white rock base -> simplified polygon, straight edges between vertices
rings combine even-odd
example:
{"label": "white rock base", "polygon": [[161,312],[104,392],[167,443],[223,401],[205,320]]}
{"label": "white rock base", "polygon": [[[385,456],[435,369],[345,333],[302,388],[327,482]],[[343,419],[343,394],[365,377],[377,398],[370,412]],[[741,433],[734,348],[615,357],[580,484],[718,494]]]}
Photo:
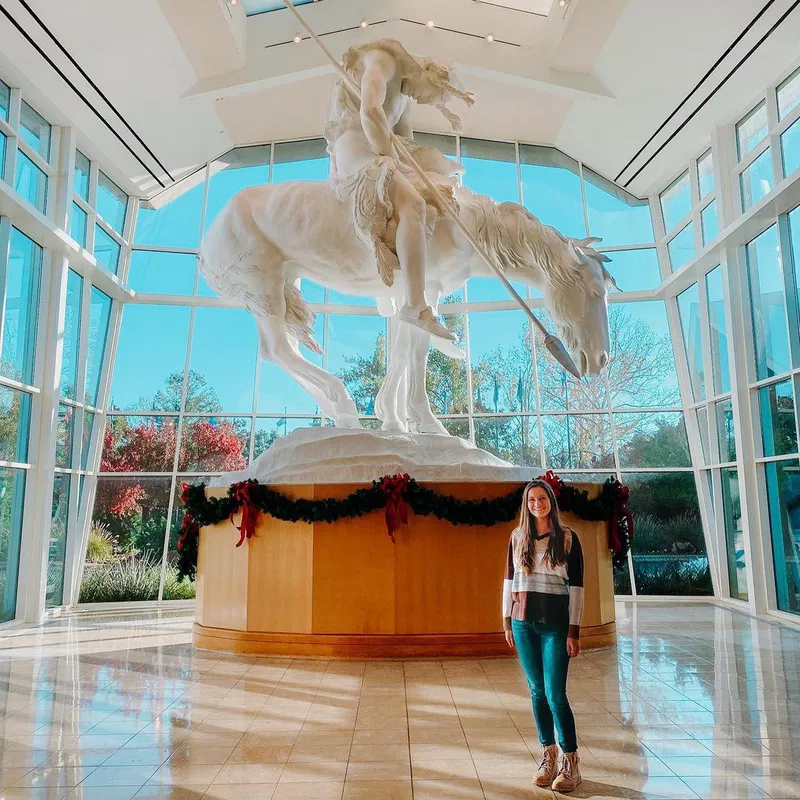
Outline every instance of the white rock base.
{"label": "white rock base", "polygon": [[455,436],[427,434],[398,434],[366,429],[345,429],[332,427],[299,429],[277,440],[245,470],[224,475],[211,481],[211,486],[225,486],[250,478],[266,484],[283,484],[368,483],[388,474],[405,473],[420,481],[482,481],[493,482],[529,480],[541,471],[535,467],[517,467]]}

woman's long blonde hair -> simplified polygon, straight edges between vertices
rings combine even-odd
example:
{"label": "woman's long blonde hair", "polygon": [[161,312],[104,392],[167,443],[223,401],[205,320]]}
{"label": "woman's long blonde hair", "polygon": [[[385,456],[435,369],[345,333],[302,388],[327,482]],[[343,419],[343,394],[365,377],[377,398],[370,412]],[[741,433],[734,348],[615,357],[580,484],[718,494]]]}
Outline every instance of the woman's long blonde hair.
{"label": "woman's long blonde hair", "polygon": [[556,497],[550,485],[543,480],[533,480],[525,488],[523,494],[518,529],[520,533],[516,546],[516,556],[521,568],[524,573],[528,574],[532,571],[534,564],[534,543],[536,536],[536,529],[535,520],[528,507],[527,501],[529,492],[532,488],[541,488],[547,493],[551,506],[549,521],[551,530],[545,558],[549,561],[551,568],[566,563],[566,531],[561,522]]}

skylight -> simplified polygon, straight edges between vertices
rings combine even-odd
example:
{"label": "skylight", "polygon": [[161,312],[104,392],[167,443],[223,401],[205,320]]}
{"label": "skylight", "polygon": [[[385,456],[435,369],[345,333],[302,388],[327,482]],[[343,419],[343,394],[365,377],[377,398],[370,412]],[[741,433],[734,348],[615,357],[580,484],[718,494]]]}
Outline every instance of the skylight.
{"label": "skylight", "polygon": [[[280,0],[242,0],[246,14],[249,16],[282,9],[286,8],[285,4]],[[314,0],[294,0],[294,4],[298,6],[316,1]]]}
{"label": "skylight", "polygon": [[[473,2],[481,2],[486,5],[515,10],[522,12],[544,16],[548,15],[555,0],[473,0]],[[242,0],[246,13],[249,16],[278,10],[286,8],[282,0]],[[301,6],[317,0],[294,0],[295,5]]]}

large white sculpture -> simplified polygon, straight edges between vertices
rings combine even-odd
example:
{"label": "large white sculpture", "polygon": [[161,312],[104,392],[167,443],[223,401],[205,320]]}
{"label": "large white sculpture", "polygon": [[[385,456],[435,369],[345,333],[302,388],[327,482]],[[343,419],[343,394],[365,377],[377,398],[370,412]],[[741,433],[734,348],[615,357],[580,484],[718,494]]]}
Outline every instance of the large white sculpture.
{"label": "large white sculpture", "polygon": [[[435,59],[416,60],[396,40],[381,40],[346,51],[343,60],[343,74],[336,79],[324,131],[331,155],[330,182],[340,200],[348,204],[352,222],[358,236],[372,248],[382,280],[390,287],[394,281],[394,271],[399,268],[403,273],[406,301],[399,313],[400,319],[429,333],[452,341],[455,337],[437,319],[425,296],[427,251],[426,222],[432,231],[438,211],[436,202],[410,167],[401,161],[392,135],[402,139],[411,153],[430,175],[438,178],[440,190],[451,196],[458,165],[429,148],[414,147],[410,122],[411,97],[424,104],[436,105],[457,130],[461,122],[446,106],[454,95],[471,105],[473,97],[461,90],[451,68]],[[348,79],[359,92],[360,98],[347,86]]]}
{"label": "large white sculpture", "polygon": [[[433,59],[414,59],[396,42],[385,40],[346,52],[343,62],[348,75],[362,87],[363,106],[339,79],[336,84],[325,130],[332,157],[330,182],[297,182],[248,188],[236,195],[214,221],[202,244],[200,265],[207,282],[218,294],[242,303],[255,317],[259,332],[261,356],[283,367],[314,397],[323,413],[341,427],[359,427],[358,409],[341,381],[302,357],[298,343],[320,352],[312,334],[313,314],[298,290],[301,277],[344,293],[377,297],[380,313],[403,321],[392,344],[389,370],[374,407],[386,431],[406,431],[411,421],[424,433],[447,433],[430,408],[425,386],[426,364],[430,344],[453,356],[463,355],[452,345],[452,334],[441,326],[435,315],[440,297],[457,289],[470,277],[493,274],[456,224],[445,216],[411,170],[400,163],[390,141],[392,133],[401,136],[417,161],[455,204],[460,220],[508,278],[532,285],[542,291],[557,328],[583,374],[594,375],[601,371],[610,358],[606,295],[613,280],[601,262],[609,260],[591,247],[598,239],[575,241],[542,224],[520,204],[496,202],[457,185],[460,167],[435,150],[413,145],[408,120],[409,97],[438,106],[455,126],[458,118],[444,106],[453,96],[471,102],[448,67]],[[405,280],[394,282],[394,273],[399,267]]]}

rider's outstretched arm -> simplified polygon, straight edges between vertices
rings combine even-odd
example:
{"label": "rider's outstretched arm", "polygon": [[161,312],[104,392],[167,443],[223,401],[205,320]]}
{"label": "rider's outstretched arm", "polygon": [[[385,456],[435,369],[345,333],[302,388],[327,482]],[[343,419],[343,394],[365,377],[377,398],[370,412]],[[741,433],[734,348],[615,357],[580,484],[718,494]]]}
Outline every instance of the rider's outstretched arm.
{"label": "rider's outstretched arm", "polygon": [[377,51],[364,54],[365,68],[361,83],[361,109],[360,114],[363,130],[374,152],[379,155],[398,158],[391,140],[391,131],[383,107],[386,97],[388,83],[394,75],[397,66],[393,57],[388,53]]}

